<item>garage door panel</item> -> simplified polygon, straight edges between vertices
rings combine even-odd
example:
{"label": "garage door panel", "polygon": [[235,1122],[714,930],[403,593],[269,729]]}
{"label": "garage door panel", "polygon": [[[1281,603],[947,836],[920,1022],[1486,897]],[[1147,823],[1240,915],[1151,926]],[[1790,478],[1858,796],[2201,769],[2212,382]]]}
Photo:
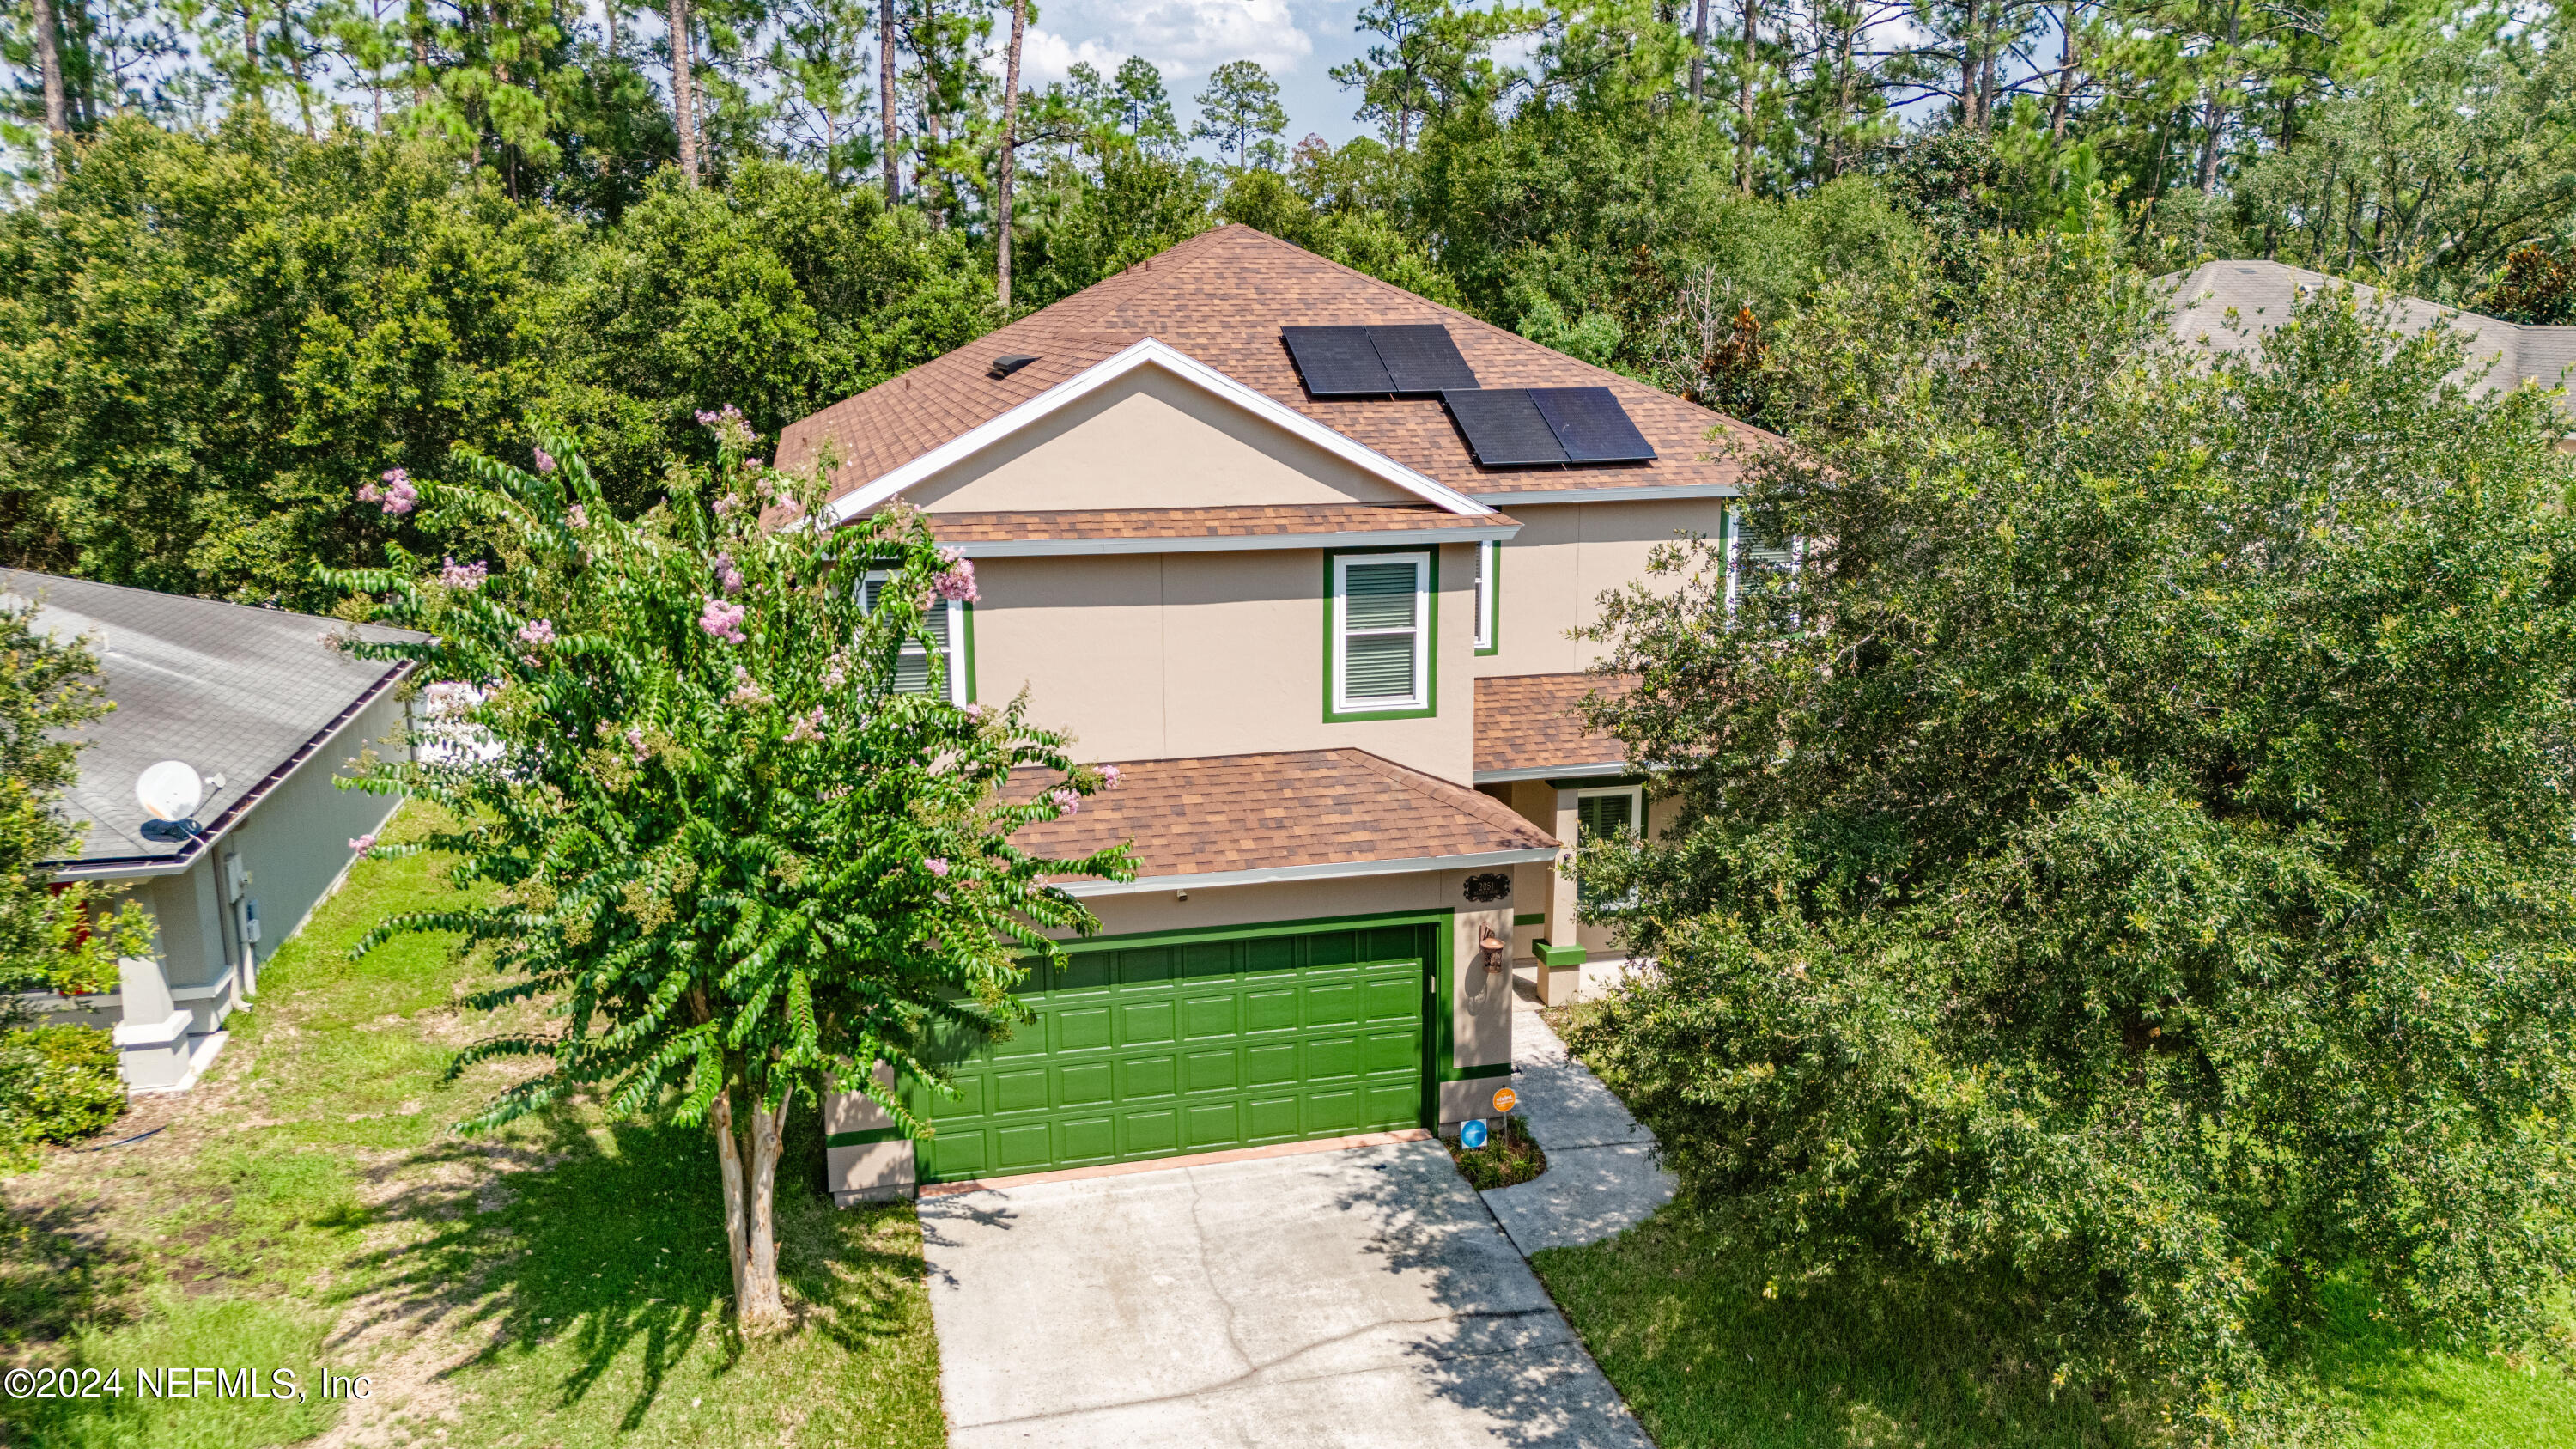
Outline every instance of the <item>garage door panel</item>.
{"label": "garage door panel", "polygon": [[1357,1076],[1361,1069],[1361,1053],[1359,1039],[1356,1035],[1308,1038],[1305,1043],[1303,1076],[1309,1080],[1326,1080]]}
{"label": "garage door panel", "polygon": [[996,1072],[991,1078],[995,1111],[1004,1113],[1046,1109],[1055,1104],[1050,1099],[1050,1072],[1043,1066],[1034,1069]]}
{"label": "garage door panel", "polygon": [[1184,998],[1181,1004],[1181,1034],[1189,1040],[1236,1036],[1238,1029],[1238,1000],[1233,994]]}
{"label": "garage door panel", "polygon": [[1062,1136],[1058,1151],[1059,1164],[1066,1165],[1112,1161],[1118,1156],[1115,1121],[1111,1116],[1102,1115],[1066,1119],[1061,1126]]}
{"label": "garage door panel", "polygon": [[1051,1014],[1048,1044],[1056,1052],[1071,1052],[1106,1048],[1112,1045],[1112,1010],[1107,1004],[1074,1008],[1060,1008]]}
{"label": "garage door panel", "polygon": [[1294,986],[1276,989],[1248,991],[1244,996],[1245,1030],[1249,1032],[1294,1031],[1300,1025],[1299,1008],[1299,993]]}
{"label": "garage door panel", "polygon": [[1127,1112],[1121,1116],[1122,1156],[1132,1159],[1171,1154],[1180,1151],[1179,1114],[1175,1107],[1153,1110]]}
{"label": "garage door panel", "polygon": [[1179,978],[1179,954],[1174,948],[1149,948],[1110,953],[1115,960],[1114,979],[1120,988],[1170,984]]}
{"label": "garage door panel", "polygon": [[1295,1140],[1301,1135],[1301,1103],[1295,1095],[1248,1098],[1245,1104],[1245,1127],[1248,1140],[1259,1143]]}
{"label": "garage door panel", "polygon": [[1183,1057],[1183,1091],[1192,1095],[1213,1091],[1234,1091],[1243,1085],[1239,1051],[1233,1047],[1219,1050],[1192,1052]]}
{"label": "garage door panel", "polygon": [[1228,940],[1078,951],[1063,968],[1035,973],[1021,995],[1037,1016],[1013,1038],[960,1065],[958,1101],[922,1097],[938,1134],[920,1145],[924,1181],[946,1181],[1411,1126],[1421,1120],[1425,1097],[1423,1002],[1432,928],[1408,927],[1289,932]]}
{"label": "garage door panel", "polygon": [[1295,1082],[1300,1076],[1300,1054],[1298,1044],[1293,1041],[1248,1045],[1244,1051],[1245,1073],[1247,1085],[1264,1086]]}
{"label": "garage door panel", "polygon": [[1185,1147],[1191,1150],[1208,1150],[1238,1144],[1243,1138],[1240,1104],[1232,1100],[1191,1106],[1183,1112]]}
{"label": "garage door panel", "polygon": [[1118,1029],[1117,1044],[1122,1047],[1166,1044],[1178,1040],[1178,1003],[1168,1000],[1151,1000],[1142,1002],[1120,1002],[1117,1008]]}
{"label": "garage door panel", "polygon": [[1123,1102],[1174,1095],[1177,1088],[1178,1071],[1175,1057],[1168,1055],[1133,1058],[1117,1062],[1119,1081],[1118,1099]]}
{"label": "garage door panel", "polygon": [[1056,1085],[1055,1106],[1080,1106],[1109,1103],[1114,1097],[1114,1075],[1111,1064],[1105,1061],[1094,1061],[1056,1068]]}

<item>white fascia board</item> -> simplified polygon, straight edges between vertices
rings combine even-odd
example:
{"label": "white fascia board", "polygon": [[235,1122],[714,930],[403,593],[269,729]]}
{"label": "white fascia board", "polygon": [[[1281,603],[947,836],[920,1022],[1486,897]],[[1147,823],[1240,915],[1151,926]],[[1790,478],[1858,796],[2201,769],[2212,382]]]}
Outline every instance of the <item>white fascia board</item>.
{"label": "white fascia board", "polygon": [[[1520,530],[1517,523],[1507,526],[1412,530],[1394,532],[1374,531],[1248,536],[1160,537],[1057,540],[1005,540],[950,545],[969,558],[1184,553],[1223,551],[1302,550],[1378,547],[1384,545],[1430,545],[1510,540]],[[924,515],[936,532],[937,514]]]}
{"label": "white fascia board", "polygon": [[1625,762],[1608,762],[1565,766],[1535,767],[1493,771],[1476,771],[1471,782],[1478,785],[1507,783],[1538,779],[1572,779],[1613,778],[1639,773],[1639,768]]}
{"label": "white fascia board", "polygon": [[1168,890],[1189,890],[1438,871],[1463,870],[1555,861],[1560,851],[1554,847],[1535,847],[1464,855],[1379,860],[1139,878],[1128,882],[1080,881],[1059,887],[1069,894],[1084,897]]}
{"label": "white fascia board", "polygon": [[1634,502],[1681,499],[1741,497],[1742,489],[1733,485],[1707,484],[1682,484],[1623,488],[1595,488],[1481,493],[1474,495],[1479,502],[1505,509],[1517,504],[1566,504]]}
{"label": "white fascia board", "polygon": [[827,520],[836,525],[876,508],[922,480],[969,457],[1141,367],[1155,365],[1399,487],[1461,515],[1480,516],[1496,510],[1335,431],[1149,336],[1061,383],[879,477],[826,506]]}

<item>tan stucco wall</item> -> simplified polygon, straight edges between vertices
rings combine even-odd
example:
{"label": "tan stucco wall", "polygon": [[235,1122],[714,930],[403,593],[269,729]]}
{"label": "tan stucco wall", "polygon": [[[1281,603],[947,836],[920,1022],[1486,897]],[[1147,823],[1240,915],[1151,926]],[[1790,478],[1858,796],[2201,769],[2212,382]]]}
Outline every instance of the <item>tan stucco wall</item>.
{"label": "tan stucco wall", "polygon": [[906,500],[931,512],[955,512],[1421,501],[1416,496],[1285,430],[1168,373],[1149,365],[908,489]]}
{"label": "tan stucco wall", "polygon": [[1676,541],[1681,532],[1698,532],[1713,540],[1722,536],[1727,499],[1690,499],[1578,505],[1505,505],[1505,511],[1524,526],[1502,549],[1499,652],[1475,660],[1478,676],[1574,672],[1588,667],[1601,657],[1599,646],[1566,638],[1567,630],[1594,621],[1600,594],[1646,578],[1647,558],[1654,545]]}
{"label": "tan stucco wall", "polygon": [[1324,714],[1325,555],[1305,550],[990,559],[978,563],[980,596],[973,621],[977,698],[998,704],[1027,687],[1037,721],[1075,733],[1077,758],[1117,761],[1349,746],[1461,783],[1471,777],[1473,752],[1472,545],[1448,545],[1438,550],[1436,717],[1326,724]]}

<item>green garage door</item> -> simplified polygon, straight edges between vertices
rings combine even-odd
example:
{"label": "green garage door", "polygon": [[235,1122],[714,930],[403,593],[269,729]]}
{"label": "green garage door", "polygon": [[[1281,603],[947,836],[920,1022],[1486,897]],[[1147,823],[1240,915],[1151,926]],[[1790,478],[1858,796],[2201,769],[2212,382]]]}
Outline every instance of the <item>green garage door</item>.
{"label": "green garage door", "polygon": [[1424,1025],[1429,1013],[1434,926],[1410,923],[1300,930],[1235,939],[1076,949],[1063,969],[1035,971],[1021,992],[1037,1018],[957,1070],[958,1098],[919,1093],[912,1104],[935,1124],[935,1136],[918,1143],[921,1181],[954,1181],[1424,1125],[1430,1094]]}

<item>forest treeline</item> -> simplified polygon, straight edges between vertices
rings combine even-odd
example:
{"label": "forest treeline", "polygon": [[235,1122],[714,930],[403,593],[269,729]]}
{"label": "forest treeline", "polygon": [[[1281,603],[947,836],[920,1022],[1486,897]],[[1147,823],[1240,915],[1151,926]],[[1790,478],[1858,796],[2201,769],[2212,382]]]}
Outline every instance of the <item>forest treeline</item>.
{"label": "forest treeline", "polygon": [[1770,415],[1762,339],[1825,278],[1894,268],[1966,269],[1988,231],[2101,233],[2150,272],[2214,255],[2267,256],[2541,322],[2576,317],[2576,114],[2562,8],[2391,0],[2354,4],[1806,0],[1461,6],[1442,0],[1374,0],[1358,12],[1367,52],[1333,74],[1368,134],[1338,145],[1294,133],[1274,80],[1249,60],[1171,81],[1143,60],[1012,88],[1032,8],[969,0],[744,0],[588,11],[548,0],[276,0],[217,7],[157,0],[10,0],[0,9],[1,135],[18,179],[0,224],[0,561],[189,592],[321,608],[310,568],[371,562],[390,537],[418,550],[463,545],[345,505],[384,469],[435,470],[459,441],[495,451],[522,442],[531,415],[570,427],[622,500],[646,501],[666,463],[704,450],[697,409],[736,403],[764,434],[1226,219],[1246,222],[1570,352],[1759,421]]}

